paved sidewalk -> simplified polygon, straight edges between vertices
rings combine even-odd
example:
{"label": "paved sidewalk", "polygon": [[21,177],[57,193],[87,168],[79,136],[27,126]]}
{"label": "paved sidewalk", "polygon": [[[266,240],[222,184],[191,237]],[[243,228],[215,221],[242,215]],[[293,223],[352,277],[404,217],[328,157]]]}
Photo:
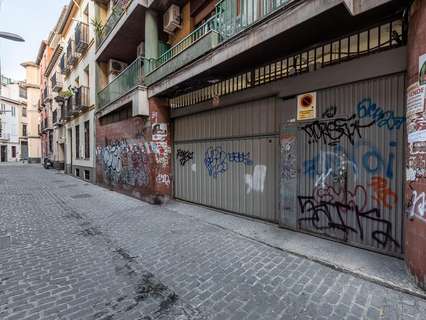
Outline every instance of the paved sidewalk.
{"label": "paved sidewalk", "polygon": [[[426,303],[424,299],[382,286],[273,247],[246,236],[225,228],[210,220],[203,208],[177,203],[162,207],[153,206],[56,172],[31,165],[17,166],[0,166],[0,223],[12,236],[12,248],[0,250],[0,319],[185,319],[417,319],[425,319]],[[217,213],[215,215],[252,223],[267,230],[269,225]]]}

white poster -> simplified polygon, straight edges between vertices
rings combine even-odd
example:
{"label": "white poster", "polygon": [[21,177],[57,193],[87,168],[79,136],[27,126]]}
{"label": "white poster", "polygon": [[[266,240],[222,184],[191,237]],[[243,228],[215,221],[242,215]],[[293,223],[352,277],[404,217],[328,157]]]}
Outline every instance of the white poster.
{"label": "white poster", "polygon": [[419,113],[424,111],[425,89],[426,86],[420,86],[418,85],[420,84],[417,83],[410,85],[407,90],[407,116],[410,116],[414,114]]}
{"label": "white poster", "polygon": [[310,92],[312,93],[307,93],[300,95],[297,96],[297,120],[308,120],[315,119],[316,117],[316,92]]}

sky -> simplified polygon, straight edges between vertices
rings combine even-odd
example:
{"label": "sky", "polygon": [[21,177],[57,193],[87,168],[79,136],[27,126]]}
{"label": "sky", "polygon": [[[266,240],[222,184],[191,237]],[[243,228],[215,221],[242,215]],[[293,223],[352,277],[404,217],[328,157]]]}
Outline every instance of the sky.
{"label": "sky", "polygon": [[58,19],[63,6],[69,3],[69,0],[0,0],[0,31],[10,32],[15,33],[21,36],[26,40],[24,43],[16,42],[0,38],[0,49],[1,71],[2,74],[15,80],[24,80],[25,76],[25,70],[20,64],[26,61],[35,61],[42,40],[47,38],[49,33],[55,25]]}

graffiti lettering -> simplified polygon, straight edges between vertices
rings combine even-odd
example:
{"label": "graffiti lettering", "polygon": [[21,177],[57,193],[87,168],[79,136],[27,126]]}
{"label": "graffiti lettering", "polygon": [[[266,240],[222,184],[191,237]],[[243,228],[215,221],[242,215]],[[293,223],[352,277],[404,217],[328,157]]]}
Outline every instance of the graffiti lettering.
{"label": "graffiti lettering", "polygon": [[156,182],[159,183],[164,184],[168,186],[170,185],[170,179],[169,175],[165,174],[161,174],[156,177]]}
{"label": "graffiti lettering", "polygon": [[[337,177],[341,169],[344,168],[350,170],[356,178],[360,167],[370,174],[383,174],[387,178],[392,179],[394,175],[393,168],[394,166],[395,154],[391,149],[385,158],[378,148],[369,144],[368,142],[362,140],[354,144],[352,148],[347,150],[340,144],[334,145],[331,151],[320,151],[314,158],[303,161],[304,175],[308,175],[313,177],[318,176],[322,177],[318,183],[324,180],[327,176]],[[389,145],[393,150],[397,145],[395,141],[391,141]]]}
{"label": "graffiti lettering", "polygon": [[134,186],[147,186],[149,182],[149,165],[148,151],[145,144],[136,142],[136,141],[129,144],[125,139],[109,143],[107,141],[105,145],[97,147],[97,158],[101,163],[105,180],[108,184],[115,185],[122,184]]}
{"label": "graffiti lettering", "polygon": [[412,219],[416,217],[420,218],[421,219],[426,222],[426,214],[425,216],[426,203],[425,198],[426,200],[426,196],[424,192],[422,192],[418,194],[416,190],[414,190],[412,194],[410,214],[410,218]]}
{"label": "graffiti lettering", "polygon": [[193,154],[195,153],[186,150],[178,149],[177,150],[177,158],[182,166],[184,166],[188,161],[193,159]]}
{"label": "graffiti lettering", "polygon": [[205,153],[204,163],[208,171],[209,176],[216,178],[218,175],[222,174],[228,170],[228,162],[242,163],[246,165],[251,165],[254,163],[250,158],[250,153],[236,152],[228,152],[223,151],[222,147],[209,147]]}
{"label": "graffiti lettering", "polygon": [[342,137],[346,137],[352,145],[355,143],[355,137],[362,138],[361,131],[360,129],[369,127],[373,125],[374,121],[367,124],[361,125],[359,120],[355,114],[350,117],[344,118],[345,117],[337,118],[330,120],[317,120],[312,123],[306,125],[302,127],[302,130],[309,136],[308,143],[316,143],[321,141],[325,144],[330,145],[335,145],[339,143]]}
{"label": "graffiti lettering", "polygon": [[394,208],[398,202],[398,198],[397,194],[388,187],[388,183],[386,179],[378,176],[374,176],[371,180],[370,186],[372,187],[374,193],[376,193],[372,197],[377,203],[385,208]]}
{"label": "graffiti lettering", "polygon": [[[358,185],[352,190],[345,190],[345,188],[341,188],[341,190],[337,190],[332,186],[328,186],[318,187],[314,188],[313,195],[314,198],[317,203],[325,202],[330,203],[342,202],[346,204],[348,208],[352,210],[358,205],[359,210],[363,211],[367,205],[367,192],[363,185]],[[343,207],[342,210],[346,210]]]}
{"label": "graffiti lettering", "polygon": [[285,136],[281,138],[281,177],[285,179],[290,180],[296,178],[297,167],[296,144],[296,136]]}
{"label": "graffiti lettering", "polygon": [[322,118],[332,118],[336,115],[337,111],[337,107],[335,106],[331,106],[322,113]]}
{"label": "graffiti lettering", "polygon": [[405,117],[400,116],[396,116],[393,111],[385,111],[370,99],[369,98],[365,98],[358,103],[357,108],[357,114],[360,119],[368,118],[374,122],[379,127],[384,127],[390,130],[396,129],[397,130],[401,128],[405,121]]}
{"label": "graffiti lettering", "polygon": [[228,156],[229,163],[230,162],[243,163],[246,165],[252,165],[253,163],[253,162],[250,158],[250,153],[236,152],[229,152],[227,156]]}
{"label": "graffiti lettering", "polygon": [[[364,240],[364,228],[361,220],[366,220],[381,224],[380,230],[373,230],[371,234],[372,237],[376,242],[384,247],[391,243],[398,247],[400,246],[396,240],[392,236],[392,223],[381,218],[380,210],[376,208],[367,211],[361,210],[356,204],[352,209],[350,206],[340,202],[330,202],[322,201],[318,204],[312,196],[299,196],[298,199],[301,210],[301,214],[306,216],[298,219],[299,224],[301,225],[306,222],[312,224],[315,229],[325,232],[328,230],[337,230],[342,232],[345,241],[347,241],[350,233],[359,234],[361,240]],[[344,216],[346,211],[352,211],[356,217],[356,226],[351,226],[346,223]]]}

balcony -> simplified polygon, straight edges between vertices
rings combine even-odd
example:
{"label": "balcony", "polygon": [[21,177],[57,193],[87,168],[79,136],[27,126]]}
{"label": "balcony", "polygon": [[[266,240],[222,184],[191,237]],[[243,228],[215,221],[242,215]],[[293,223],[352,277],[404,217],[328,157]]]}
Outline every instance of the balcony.
{"label": "balcony", "polygon": [[89,28],[88,24],[79,21],[75,29],[74,40],[75,38],[75,51],[80,54],[84,52],[88,47],[89,43]]}
{"label": "balcony", "polygon": [[58,110],[54,110],[52,114],[52,122],[54,126],[56,126],[58,122],[57,111]]}
{"label": "balcony", "polygon": [[96,47],[98,50],[105,40],[109,35],[125,12],[127,8],[132,0],[123,0],[119,1],[115,1],[118,2],[113,8],[111,13],[106,22],[103,28],[101,33],[97,36],[96,43]]}
{"label": "balcony", "polygon": [[[46,86],[43,90],[42,93],[42,101],[43,105],[50,100],[51,97],[50,94],[48,87]],[[45,84],[47,85],[47,83]]]}
{"label": "balcony", "polygon": [[112,58],[129,63],[137,57],[136,50],[137,46],[145,39],[145,18],[147,2],[144,0],[120,0],[112,11],[101,33],[97,35],[95,61],[107,63],[111,57]]}
{"label": "balcony", "polygon": [[80,56],[80,55],[76,50],[76,45],[74,39],[70,39],[68,42],[66,53],[67,62],[68,66],[74,66],[77,62]]}
{"label": "balcony", "polygon": [[75,104],[75,109],[79,112],[83,111],[89,108],[90,106],[90,94],[89,87],[85,86],[81,86],[76,90],[74,98]]}
{"label": "balcony", "polygon": [[67,120],[71,119],[73,114],[74,104],[74,96],[70,96],[66,98],[65,97],[64,110],[65,110],[64,115],[64,119]]}
{"label": "balcony", "polygon": [[133,116],[140,115],[148,115],[148,110],[146,88],[144,85],[144,69],[146,66],[146,61],[143,57],[139,57],[133,62],[102,90],[97,93],[97,108],[101,116],[117,109],[127,103],[133,103]]}
{"label": "balcony", "polygon": [[54,92],[59,92],[62,90],[63,86],[63,77],[61,73],[59,72],[55,72],[52,77],[51,79],[51,83],[52,89]]}
{"label": "balcony", "polygon": [[150,85],[156,82],[187,64],[188,64],[216,47],[219,43],[220,38],[219,34],[216,30],[218,29],[217,23],[218,21],[216,16],[214,16],[192,32],[178,43],[163,54],[158,59],[150,61],[148,69],[149,71],[146,77],[145,84]]}

